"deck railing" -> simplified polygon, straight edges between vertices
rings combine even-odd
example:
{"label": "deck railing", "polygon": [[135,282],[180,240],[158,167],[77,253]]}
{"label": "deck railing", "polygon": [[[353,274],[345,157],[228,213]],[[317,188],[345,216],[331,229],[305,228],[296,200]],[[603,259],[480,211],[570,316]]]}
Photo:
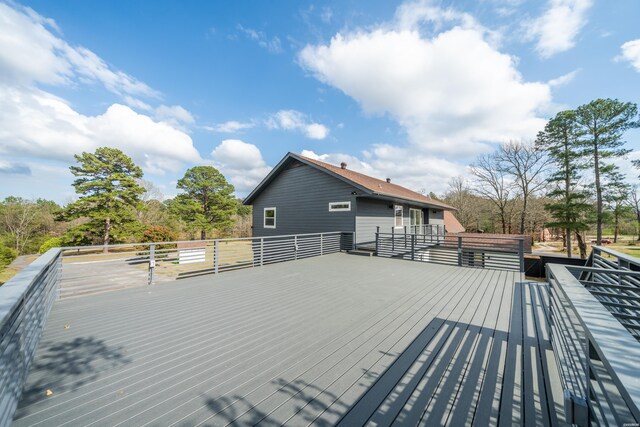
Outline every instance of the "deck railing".
{"label": "deck railing", "polygon": [[549,332],[554,353],[565,392],[565,411],[567,422],[581,426],[594,425],[636,425],[640,420],[640,343],[639,339],[640,323],[640,260],[605,248],[595,247],[592,257],[594,267],[582,267],[547,264],[547,277],[549,281]]}
{"label": "deck railing", "polygon": [[7,282],[0,287],[0,426],[10,425],[22,391],[35,352],[38,346],[46,320],[56,297],[61,256],[60,249],[51,249]]}
{"label": "deck railing", "polygon": [[453,234],[449,234],[439,239],[431,239],[427,236],[410,233],[387,233],[377,232],[375,252],[377,256],[399,258],[417,261],[430,262],[468,267],[524,271],[524,242],[522,238],[509,237],[457,236]]}
{"label": "deck railing", "polygon": [[339,251],[353,249],[353,233],[335,232],[266,237],[221,239],[194,241],[126,244],[103,246],[88,246],[63,248],[62,259],[62,275],[60,287],[60,298],[66,298],[126,288],[142,286],[185,278],[275,263],[334,253]]}
{"label": "deck railing", "polygon": [[[391,227],[388,232],[393,236],[402,236],[414,234],[418,236],[417,240],[425,242],[436,243],[444,240],[446,232],[445,231],[445,226],[440,224],[426,224],[424,225],[412,225],[400,227]],[[376,232],[380,234],[381,228],[376,226]],[[382,232],[385,233],[384,229]]]}

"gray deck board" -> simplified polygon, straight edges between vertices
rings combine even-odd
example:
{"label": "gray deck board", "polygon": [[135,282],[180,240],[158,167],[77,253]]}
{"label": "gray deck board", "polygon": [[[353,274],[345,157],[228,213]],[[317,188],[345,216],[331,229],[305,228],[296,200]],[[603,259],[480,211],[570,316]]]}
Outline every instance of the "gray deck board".
{"label": "gray deck board", "polygon": [[141,288],[134,288],[56,302],[49,320],[15,419],[15,425],[130,425],[345,425],[495,425],[499,424],[556,425],[561,411],[558,375],[546,336],[544,293],[542,285],[522,282],[520,273],[446,266],[397,260],[336,254]]}

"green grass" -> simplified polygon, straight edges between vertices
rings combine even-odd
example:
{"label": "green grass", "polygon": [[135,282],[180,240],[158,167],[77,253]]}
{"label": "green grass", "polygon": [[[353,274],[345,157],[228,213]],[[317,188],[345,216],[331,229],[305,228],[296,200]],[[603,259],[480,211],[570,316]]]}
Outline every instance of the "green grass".
{"label": "green grass", "polygon": [[6,282],[14,276],[18,271],[19,270],[9,267],[0,267],[0,285],[4,284]]}

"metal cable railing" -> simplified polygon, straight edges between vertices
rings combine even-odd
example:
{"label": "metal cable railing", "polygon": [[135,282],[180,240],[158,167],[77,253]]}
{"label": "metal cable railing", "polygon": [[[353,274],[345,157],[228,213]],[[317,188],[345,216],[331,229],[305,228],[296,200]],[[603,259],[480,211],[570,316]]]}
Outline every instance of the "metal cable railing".
{"label": "metal cable railing", "polygon": [[46,321],[57,294],[61,255],[58,248],[50,250],[0,287],[0,426],[10,425],[16,408]]}
{"label": "metal cable railing", "polygon": [[509,237],[459,236],[449,234],[441,238],[434,240],[420,234],[406,233],[386,233],[376,232],[376,256],[399,258],[417,261],[430,262],[468,267],[524,271],[524,242],[522,238]]}
{"label": "metal cable railing", "polygon": [[549,332],[565,395],[565,413],[567,422],[581,426],[594,425],[637,425],[640,419],[640,343],[638,339],[640,298],[640,260],[605,248],[595,247],[592,257],[594,267],[584,267],[547,264],[547,277],[549,281]]}
{"label": "metal cable railing", "polygon": [[322,255],[353,249],[353,233],[337,232],[329,232],[281,236],[153,243],[122,244],[118,245],[63,248],[62,259],[62,274],[59,293],[61,298],[73,297],[153,284],[209,274],[215,274],[223,272]]}

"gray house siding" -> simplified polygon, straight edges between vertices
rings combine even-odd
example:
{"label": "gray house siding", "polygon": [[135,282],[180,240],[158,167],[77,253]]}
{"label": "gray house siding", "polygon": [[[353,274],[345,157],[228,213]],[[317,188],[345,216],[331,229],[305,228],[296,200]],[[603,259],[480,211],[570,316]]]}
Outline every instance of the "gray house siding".
{"label": "gray house siding", "polygon": [[[355,213],[356,209],[355,196],[351,194],[356,188],[312,167],[295,161],[292,165],[282,171],[256,198],[253,202],[253,236],[258,237],[323,232],[340,231],[353,232],[355,228]],[[264,228],[264,209],[276,207],[276,228]],[[351,202],[351,211],[341,212],[329,212],[329,202],[347,202]]]}
{"label": "gray house siding", "polygon": [[394,209],[388,207],[394,204],[388,201],[375,200],[371,199],[359,198],[358,202],[355,221],[356,227],[356,244],[363,244],[375,242],[375,234],[378,227],[388,233],[394,225]]}
{"label": "gray house siding", "polygon": [[437,209],[426,209],[424,210],[428,212],[428,222],[427,219],[427,215],[425,215],[425,223],[432,224],[444,225],[444,210]]}
{"label": "gray house siding", "polygon": [[[382,232],[390,233],[395,224],[393,204],[398,204],[391,201],[387,201],[363,198],[359,198],[356,213],[356,244],[365,244],[375,242],[375,234],[378,226]],[[410,208],[423,209],[425,225],[428,222],[428,213],[430,210],[406,203],[402,203],[403,209],[403,226],[410,226]],[[443,214],[439,215],[443,218]]]}

